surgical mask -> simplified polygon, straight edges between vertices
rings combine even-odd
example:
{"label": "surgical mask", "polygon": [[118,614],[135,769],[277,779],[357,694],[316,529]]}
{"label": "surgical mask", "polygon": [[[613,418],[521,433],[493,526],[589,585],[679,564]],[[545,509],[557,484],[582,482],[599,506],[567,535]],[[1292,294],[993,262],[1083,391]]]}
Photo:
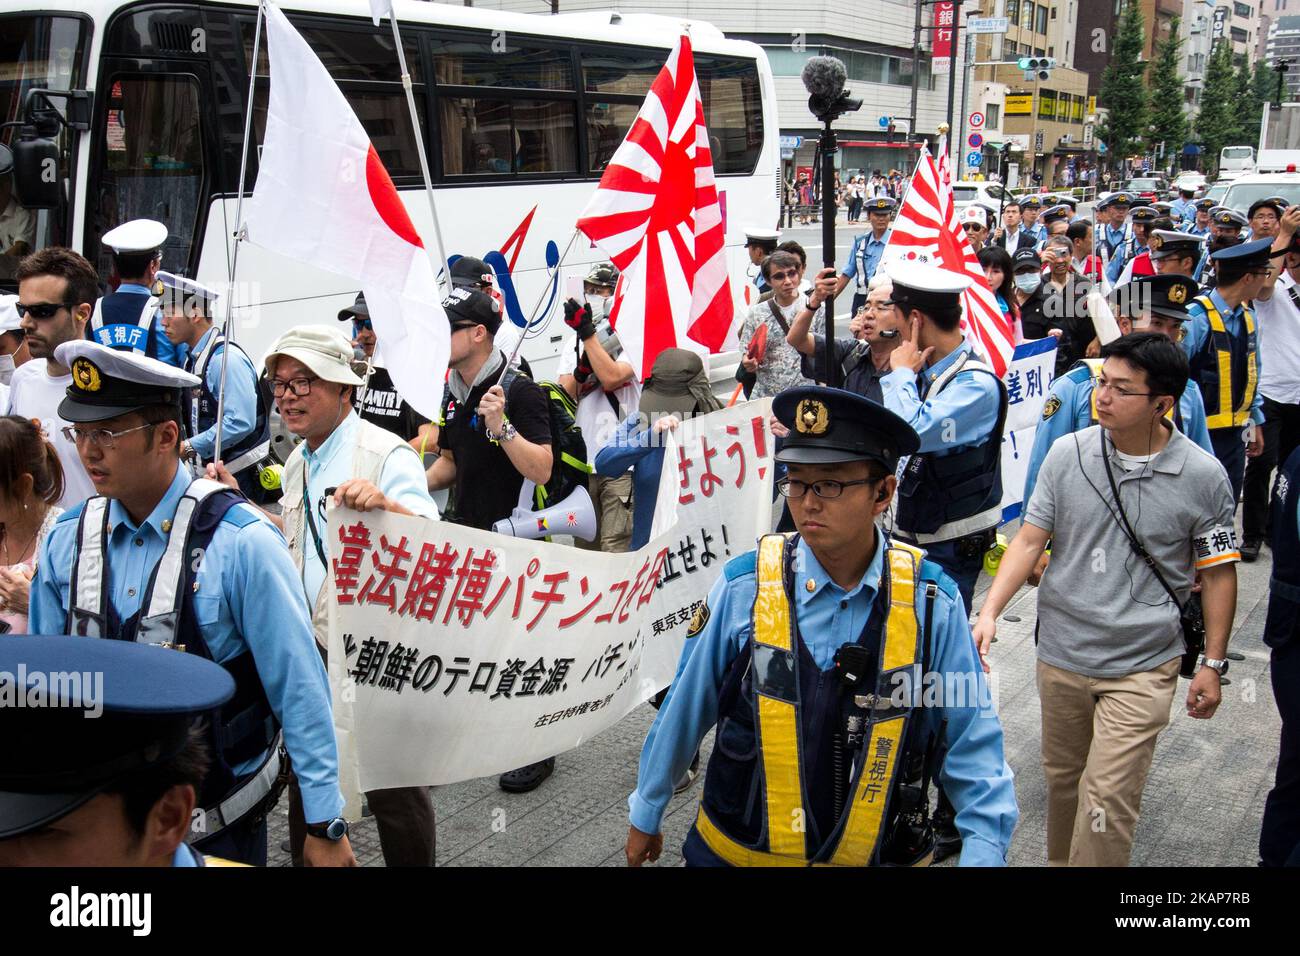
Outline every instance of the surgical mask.
{"label": "surgical mask", "polygon": [[15,362],[12,355],[0,355],[0,384],[5,385],[9,385],[15,370]]}
{"label": "surgical mask", "polygon": [[1014,278],[1015,285],[1017,286],[1018,290],[1026,294],[1031,294],[1037,290],[1040,286],[1042,281],[1041,274],[1037,273],[1026,272],[1026,273],[1017,274]]}

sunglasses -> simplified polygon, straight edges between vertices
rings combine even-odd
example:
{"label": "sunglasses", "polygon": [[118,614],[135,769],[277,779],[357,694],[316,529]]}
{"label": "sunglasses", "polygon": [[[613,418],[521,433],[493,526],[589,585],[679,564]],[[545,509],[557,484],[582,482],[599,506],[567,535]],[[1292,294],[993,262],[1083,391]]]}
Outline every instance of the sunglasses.
{"label": "sunglasses", "polygon": [[373,330],[372,320],[368,319],[354,319],[352,324],[355,331],[359,332],[365,330]]}
{"label": "sunglasses", "polygon": [[28,305],[19,302],[13,304],[20,317],[26,317],[29,313],[35,320],[46,320],[52,318],[62,309],[75,309],[75,303],[63,303],[59,304],[43,303]]}

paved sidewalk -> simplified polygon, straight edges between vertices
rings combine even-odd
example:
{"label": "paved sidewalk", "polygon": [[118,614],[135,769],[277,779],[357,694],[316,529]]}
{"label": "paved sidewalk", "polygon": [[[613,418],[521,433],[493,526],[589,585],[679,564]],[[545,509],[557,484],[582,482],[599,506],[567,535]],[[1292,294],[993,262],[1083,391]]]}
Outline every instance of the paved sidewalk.
{"label": "paved sidewalk", "polygon": [[[1264,801],[1276,771],[1280,723],[1269,682],[1267,649],[1261,643],[1272,554],[1266,548],[1257,564],[1239,564],[1239,598],[1231,646],[1248,660],[1233,663],[1221,708],[1211,721],[1194,721],[1185,715],[1183,701],[1187,684],[1181,681],[1170,725],[1160,736],[1137,830],[1133,864],[1147,866],[1254,866],[1257,862],[1257,840]],[[535,792],[516,796],[499,791],[494,777],[435,789],[439,865],[523,865],[568,866],[621,865],[627,828],[626,797],[634,787],[640,748],[655,712],[645,704],[608,731],[558,759],[556,773]],[[1039,762],[1039,703],[1034,678],[1035,589],[1026,588],[1008,608],[993,654],[1000,716],[1005,730],[1007,759],[1015,773],[1020,820],[1008,857],[1013,865],[1045,865],[1045,785]],[[680,848],[693,819],[699,796],[697,785],[673,800],[665,821],[665,850],[660,865],[681,865]],[[353,843],[361,865],[382,865],[373,817],[353,826]],[[289,864],[279,845],[288,835],[284,800],[271,819],[271,864]],[[974,602],[978,608],[991,579],[983,576]],[[712,748],[712,733],[702,746],[705,762]]]}

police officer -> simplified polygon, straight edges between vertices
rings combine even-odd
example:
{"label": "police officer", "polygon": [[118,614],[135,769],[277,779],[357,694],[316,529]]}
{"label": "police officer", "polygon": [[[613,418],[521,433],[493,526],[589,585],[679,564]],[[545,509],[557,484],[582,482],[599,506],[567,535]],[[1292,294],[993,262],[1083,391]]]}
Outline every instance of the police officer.
{"label": "police officer", "polygon": [[870,281],[874,276],[890,236],[890,220],[898,202],[889,196],[878,196],[864,201],[863,207],[867,212],[871,229],[855,237],[835,287],[835,297],[852,281],[856,284],[850,314],[855,316],[865,304]]}
{"label": "police officer", "polygon": [[1247,226],[1247,220],[1244,215],[1228,207],[1216,206],[1210,213],[1212,233],[1196,277],[1204,289],[1214,288],[1217,284],[1212,258],[1215,252],[1240,244],[1243,240],[1243,231]]}
{"label": "police officer", "polygon": [[1181,231],[1208,239],[1212,231],[1212,225],[1210,213],[1216,204],[1214,200],[1207,197],[1193,202],[1194,221],[1184,223]]}
{"label": "police officer", "polygon": [[1047,239],[1046,227],[1039,221],[1042,209],[1042,201],[1037,195],[1031,195],[1019,200],[1022,218],[1022,227],[1033,239],[1036,247]]}
{"label": "police officer", "polygon": [[[1182,344],[1191,364],[1191,380],[1200,388],[1214,452],[1228,473],[1235,500],[1240,497],[1246,458],[1259,455],[1263,450],[1263,429],[1255,427],[1263,423],[1262,398],[1257,389],[1260,364],[1257,327],[1253,313],[1247,305],[1270,280],[1270,260],[1286,251],[1274,251],[1272,238],[1263,238],[1217,251],[1211,257],[1216,273],[1216,287],[1196,297],[1188,309],[1189,317]],[[1221,374],[1223,368],[1230,370],[1227,376]],[[1249,448],[1244,442],[1249,435]]]}
{"label": "police officer", "polygon": [[764,259],[776,250],[780,234],[779,230],[756,227],[745,228],[746,247],[754,273],[752,281],[760,292],[768,292],[769,286],[761,267]]}
{"label": "police officer", "polygon": [[[0,636],[0,673],[25,675],[19,694],[35,689],[46,675],[65,674],[71,694],[66,706],[4,708],[4,732],[0,737],[0,866],[185,866],[242,865],[200,853],[185,842],[209,764],[201,721],[224,706],[236,692],[236,683],[224,668],[195,654],[176,653],[127,641],[91,641],[69,636]],[[78,685],[70,678],[99,675]]]}
{"label": "police officer", "polygon": [[1195,190],[1180,186],[1179,191],[1179,199],[1171,203],[1171,212],[1184,225],[1189,225],[1196,213],[1196,206],[1193,200]]}
{"label": "police officer", "polygon": [[1150,206],[1139,206],[1131,212],[1129,217],[1130,237],[1111,258],[1107,271],[1107,278],[1113,285],[1118,283],[1121,275],[1128,264],[1149,250],[1151,232],[1160,216],[1157,210]]}
{"label": "police officer", "polygon": [[[1027,504],[1032,496],[1039,470],[1052,444],[1063,435],[1078,432],[1098,423],[1094,391],[1104,360],[1096,358],[1081,360],[1052,383],[1028,461],[1023,501]],[[1186,275],[1160,274],[1135,277],[1132,282],[1114,291],[1109,298],[1122,334],[1138,331],[1160,332],[1176,342],[1181,338],[1183,323],[1189,318],[1187,308],[1198,290],[1195,282]],[[1170,414],[1176,426],[1207,452],[1215,454],[1205,422],[1205,413],[1199,390],[1187,388]]]}
{"label": "police officer", "polygon": [[1044,210],[1042,220],[1046,230],[1048,239],[1056,235],[1063,235],[1067,232],[1071,217],[1071,211],[1069,206],[1064,204],[1056,204]]}
{"label": "police officer", "polygon": [[1157,229],[1152,232],[1153,241],[1149,256],[1156,273],[1191,277],[1196,266],[1199,262],[1204,248],[1204,237],[1188,232]]}
{"label": "police officer", "polygon": [[220,294],[196,281],[161,271],[158,276],[163,286],[163,327],[170,342],[187,347],[186,370],[201,380],[199,385],[190,390],[186,404],[185,435],[181,448],[181,459],[192,464],[198,473],[214,459],[218,400],[222,385],[222,355],[227,346],[232,349],[226,375],[222,433],[222,459],[239,484],[241,491],[252,501],[262,503],[271,489],[263,487],[258,477],[270,453],[269,406],[250,358],[236,343],[227,343],[225,335],[213,327],[212,308]]}
{"label": "police officer", "polygon": [[1263,641],[1270,649],[1270,675],[1282,726],[1275,783],[1266,800],[1259,843],[1261,866],[1300,866],[1300,449],[1292,453],[1280,470],[1273,505],[1273,566]]}
{"label": "police officer", "polygon": [[178,368],[184,367],[186,348],[170,343],[163,331],[159,309],[162,291],[157,282],[162,256],[162,247],[169,233],[162,223],[147,218],[127,222],[105,233],[101,242],[110,249],[114,269],[120,281],[116,291],[97,300],[87,327],[87,337],[107,347],[127,350],[161,360]]}
{"label": "police officer", "polygon": [[179,460],[183,392],[200,380],[152,359],[78,339],[57,347],[56,360],[71,368],[72,381],[59,412],[100,495],[63,513],[43,545],[31,591],[29,626],[33,633],[81,635],[156,644],[215,660],[235,678],[235,697],[208,726],[213,766],[199,796],[194,839],[201,849],[244,862],[266,862],[266,812],[274,803],[280,771],[280,735],[301,781],[313,830],[306,856],[320,864],[354,863],[343,820],[329,687],[315,644],[303,591],[282,536],[238,495],[211,481],[191,479]]}
{"label": "police officer", "polygon": [[1105,213],[1109,215],[1110,221],[1106,224],[1097,237],[1099,247],[1104,247],[1107,258],[1112,260],[1122,253],[1122,249],[1130,236],[1125,224],[1132,204],[1132,196],[1124,192],[1112,192],[1096,203],[1096,211],[1100,214]]}
{"label": "police officer", "polygon": [[[1140,224],[1148,225],[1148,237],[1146,250],[1130,257],[1125,264],[1115,285],[1122,286],[1138,276],[1155,274],[1159,270],[1157,265],[1158,253],[1163,243],[1162,235],[1182,236],[1174,230],[1174,220],[1166,215],[1160,215],[1146,223],[1145,216]],[[1173,272],[1182,272],[1178,268]]]}
{"label": "police officer", "polygon": [[687,865],[926,865],[933,845],[924,794],[936,747],[945,739],[952,749],[941,774],[956,806],[966,865],[1001,865],[1017,815],[1012,777],[1003,757],[1001,726],[987,701],[947,699],[928,707],[895,676],[916,668],[983,692],[984,679],[974,653],[965,611],[952,579],[918,550],[887,539],[877,523],[893,496],[898,459],[918,449],[918,437],[904,421],[865,398],[835,389],[802,386],[777,396],[772,412],[790,431],[778,456],[789,469],[779,488],[789,500],[798,533],[765,535],[756,549],[730,561],[693,621],[674,682],[642,748],[636,792],[631,795],[626,860],[633,866],[658,859],[662,849],[660,826],[674,786],[709,728],[717,725],[716,742],[707,769],[699,814],[682,850]]}

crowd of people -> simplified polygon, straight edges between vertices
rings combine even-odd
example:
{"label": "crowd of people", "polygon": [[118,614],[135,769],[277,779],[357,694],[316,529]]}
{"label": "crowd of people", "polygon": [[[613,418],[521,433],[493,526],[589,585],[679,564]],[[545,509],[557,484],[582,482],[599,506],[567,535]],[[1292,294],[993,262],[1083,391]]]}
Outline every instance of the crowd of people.
{"label": "crowd of people", "polygon": [[[738,317],[738,392],[771,400],[780,514],[775,531],[724,566],[696,619],[641,753],[625,852],[631,866],[659,858],[667,802],[699,777],[705,734],[717,730],[683,857],[689,865],[921,865],[959,854],[963,865],[1002,865],[1020,813],[987,680],[1001,612],[1026,583],[1038,585],[1037,671],[1048,795],[1046,860],[1053,865],[1127,865],[1147,776],[1183,676],[1189,717],[1213,718],[1228,668],[1238,560],[1255,560],[1266,534],[1274,541],[1274,584],[1266,633],[1284,731],[1276,785],[1265,806],[1259,856],[1268,866],[1300,862],[1300,759],[1296,739],[1300,604],[1300,453],[1300,339],[1300,211],[1270,199],[1246,216],[1252,235],[1204,239],[1232,211],[1194,210],[1201,233],[1115,193],[1098,203],[1098,232],[1063,196],[965,212],[961,222],[1018,341],[1055,337],[1059,359],[1031,456],[1022,522],[972,626],[976,585],[1001,525],[1009,389],[962,328],[967,277],[926,264],[882,262],[898,201],[879,174],[863,186],[854,221],[866,219],[842,266],[810,273],[804,248],[769,229],[746,230],[755,302]],[[698,354],[666,348],[643,382],[609,321],[618,272],[596,265],[562,313],[570,330],[556,382],[538,381],[514,355],[489,266],[469,256],[455,261],[444,307],[452,338],[443,407],[434,421],[407,405],[386,372],[363,295],[328,321],[287,328],[257,363],[212,323],[218,292],[159,269],[165,226],[143,219],[107,233],[118,285],[106,295],[92,265],[70,249],[46,247],[20,260],[17,295],[0,300],[0,345],[15,367],[0,395],[0,622],[20,638],[0,638],[1,667],[84,663],[186,684],[184,693],[142,703],[146,685],[124,682],[93,745],[57,745],[76,725],[29,710],[0,743],[0,863],[266,864],[268,812],[288,789],[291,854],[296,865],[352,865],[326,673],[333,542],[325,532],[327,503],[491,530],[513,514],[585,493],[598,519],[590,549],[627,552],[648,542],[664,452],[658,436],[721,406]],[[386,864],[429,866],[436,860],[436,819],[428,786],[368,791]],[[498,786],[516,794],[544,785],[555,757],[502,774]],[[826,311],[853,284],[850,334],[826,341]],[[271,453],[273,416],[293,438],[289,454]],[[1234,511],[1245,489],[1244,539],[1238,548]],[[56,844],[44,838],[53,819],[72,837]]]}

